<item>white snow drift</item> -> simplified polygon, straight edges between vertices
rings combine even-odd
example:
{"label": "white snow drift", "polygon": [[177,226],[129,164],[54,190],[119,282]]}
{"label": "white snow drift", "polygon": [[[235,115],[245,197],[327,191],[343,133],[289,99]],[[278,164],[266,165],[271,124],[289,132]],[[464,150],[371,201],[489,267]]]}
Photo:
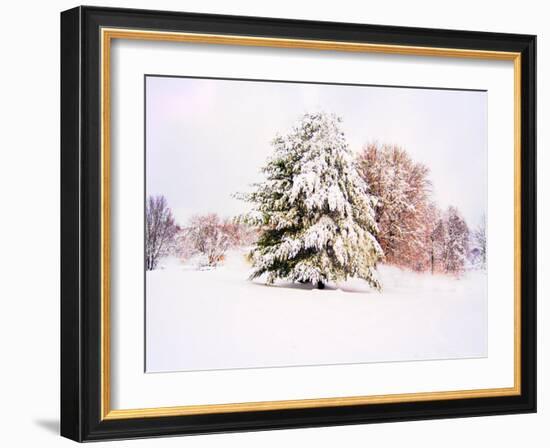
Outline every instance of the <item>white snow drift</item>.
{"label": "white snow drift", "polygon": [[224,264],[212,270],[197,270],[193,263],[182,264],[176,259],[164,259],[160,269],[146,272],[146,369],[150,372],[268,367],[483,357],[487,356],[487,322],[486,273],[473,270],[460,279],[447,276],[415,273],[388,266],[379,266],[378,270],[383,289],[381,293],[371,289],[364,280],[352,279],[338,285],[330,284],[322,291],[306,285],[277,282],[269,287],[260,279],[251,282],[247,280],[250,269],[241,250],[227,253]]}

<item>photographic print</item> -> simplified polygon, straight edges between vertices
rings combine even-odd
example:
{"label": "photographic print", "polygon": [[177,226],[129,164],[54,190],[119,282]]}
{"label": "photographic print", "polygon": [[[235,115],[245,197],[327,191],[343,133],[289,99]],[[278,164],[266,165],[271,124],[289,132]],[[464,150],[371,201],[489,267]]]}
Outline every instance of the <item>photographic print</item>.
{"label": "photographic print", "polygon": [[537,357],[536,35],[485,32],[80,6],[61,13],[61,334],[60,433],[75,442],[280,429],[536,412]]}
{"label": "photographic print", "polygon": [[260,80],[201,78],[145,75],[145,310],[145,372],[187,371],[475,358],[487,357],[487,91]]}

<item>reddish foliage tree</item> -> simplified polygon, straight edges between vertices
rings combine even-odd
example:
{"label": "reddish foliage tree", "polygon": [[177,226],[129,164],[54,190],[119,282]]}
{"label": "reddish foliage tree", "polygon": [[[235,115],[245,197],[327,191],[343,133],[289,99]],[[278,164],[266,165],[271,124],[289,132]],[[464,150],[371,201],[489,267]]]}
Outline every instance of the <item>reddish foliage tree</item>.
{"label": "reddish foliage tree", "polygon": [[360,174],[367,184],[370,193],[379,199],[375,208],[377,222],[379,230],[378,239],[385,255],[385,261],[388,263],[419,270],[427,269],[428,240],[427,235],[430,229],[431,212],[429,200],[431,184],[428,178],[429,169],[424,165],[413,161],[405,150],[395,145],[380,145],[376,143],[371,143],[366,146],[358,158],[358,168]]}

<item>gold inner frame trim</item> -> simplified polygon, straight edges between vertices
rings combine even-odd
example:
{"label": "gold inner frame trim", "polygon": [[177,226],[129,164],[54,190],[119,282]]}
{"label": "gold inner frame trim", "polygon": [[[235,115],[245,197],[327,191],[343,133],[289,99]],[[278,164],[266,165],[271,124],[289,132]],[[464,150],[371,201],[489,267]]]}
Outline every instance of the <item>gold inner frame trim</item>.
{"label": "gold inner frame trim", "polygon": [[[235,412],[294,409],[389,403],[510,396],[521,394],[521,224],[521,53],[462,49],[312,40],[169,32],[149,31],[133,29],[101,28],[101,213],[101,376],[101,420],[192,415]],[[252,402],[127,409],[111,409],[110,326],[110,155],[111,148],[110,135],[110,51],[112,39],[121,39],[178,42],[220,45],[230,45],[370,53],[441,57],[449,57],[513,61],[514,65],[514,387],[379,395]]]}

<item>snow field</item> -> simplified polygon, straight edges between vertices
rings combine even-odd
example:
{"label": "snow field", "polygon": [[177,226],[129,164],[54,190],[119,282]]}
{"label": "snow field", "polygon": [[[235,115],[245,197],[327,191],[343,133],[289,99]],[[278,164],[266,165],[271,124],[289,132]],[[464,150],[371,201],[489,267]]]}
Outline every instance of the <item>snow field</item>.
{"label": "snow field", "polygon": [[486,273],[479,271],[470,271],[461,279],[439,275],[412,272],[389,266],[379,266],[378,274],[383,286],[381,294],[370,288],[365,280],[351,279],[341,284],[329,284],[325,290],[314,289],[311,285],[278,282],[269,287],[260,279],[252,281],[247,280],[250,268],[241,249],[227,252],[224,264],[212,270],[197,270],[192,261],[184,264],[175,259],[162,259],[161,269],[146,272],[146,367],[149,372],[271,367],[483,357],[487,356],[487,324]]}
{"label": "snow field", "polygon": [[461,279],[437,275],[415,273],[388,266],[379,266],[379,273],[384,289],[379,293],[370,288],[364,280],[354,279],[319,290],[307,285],[280,282],[268,287],[260,280],[252,282],[246,279],[250,269],[241,250],[227,253],[224,265],[212,270],[197,270],[192,263],[182,265],[177,259],[164,260],[163,269],[147,272],[146,362],[148,372],[268,367],[482,357],[487,356],[487,328],[486,275],[474,270]]}

